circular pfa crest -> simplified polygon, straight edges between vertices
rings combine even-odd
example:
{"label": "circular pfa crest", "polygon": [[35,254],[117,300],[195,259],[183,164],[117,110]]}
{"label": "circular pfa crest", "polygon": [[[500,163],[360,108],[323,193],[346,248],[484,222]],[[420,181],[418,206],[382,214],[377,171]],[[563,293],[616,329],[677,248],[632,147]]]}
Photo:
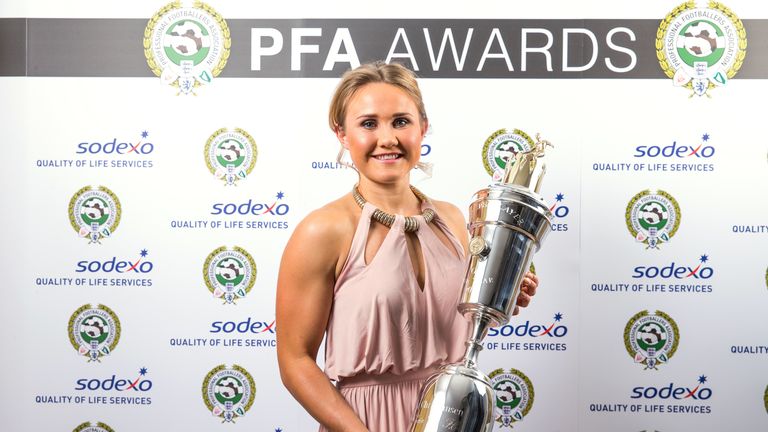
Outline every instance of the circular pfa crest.
{"label": "circular pfa crest", "polygon": [[658,249],[659,244],[669,241],[676,233],[680,224],[681,211],[677,201],[668,193],[660,190],[653,193],[648,189],[635,195],[630,201],[626,209],[625,217],[627,228],[636,240],[647,245],[646,249]]}
{"label": "circular pfa crest", "polygon": [[90,243],[99,243],[102,238],[110,237],[119,224],[121,216],[121,205],[116,195],[106,187],[100,186],[96,188],[90,186],[86,186],[77,191],[70,200],[69,207],[69,217],[71,225],[80,236],[88,238]]}
{"label": "circular pfa crest", "polygon": [[246,178],[252,171],[255,165],[257,157],[257,149],[255,141],[252,136],[242,129],[237,128],[232,131],[222,128],[210,136],[205,147],[206,164],[210,172],[216,177],[223,180],[226,185],[234,185],[238,181]]}
{"label": "circular pfa crest", "polygon": [[202,395],[206,406],[214,416],[222,418],[222,422],[234,422],[235,418],[244,416],[254,403],[256,390],[255,383],[251,375],[242,367],[235,365],[229,368],[222,364],[211,370],[204,379],[202,387]]}
{"label": "circular pfa crest", "polygon": [[236,246],[230,249],[222,246],[210,253],[206,259],[203,268],[203,273],[206,285],[211,293],[217,298],[223,298],[225,304],[234,304],[237,299],[242,298],[251,290],[255,283],[257,271],[255,262],[249,253],[245,250]]}
{"label": "circular pfa crest", "polygon": [[534,389],[531,381],[525,374],[516,369],[511,369],[507,372],[503,369],[497,369],[489,374],[490,382],[495,394],[495,411],[496,420],[502,428],[507,427],[511,428],[513,423],[517,421],[521,421],[527,415],[531,409],[534,401]]}
{"label": "circular pfa crest", "polygon": [[651,315],[647,310],[638,313],[631,318],[624,328],[624,342],[626,350],[636,363],[644,364],[646,369],[658,369],[657,365],[667,363],[676,352],[679,342],[679,330],[675,321],[668,315],[660,310]]}
{"label": "circular pfa crest", "polygon": [[72,432],[115,432],[112,428],[104,423],[100,422],[94,424],[91,422],[84,422],[76,427]]}
{"label": "circular pfa crest", "polygon": [[121,332],[121,328],[119,320],[115,313],[108,306],[100,305],[94,307],[90,305],[83,305],[73,313],[69,320],[68,331],[70,342],[80,355],[88,357],[88,362],[95,361],[100,361],[101,357],[108,355],[114,350],[118,343]]}
{"label": "circular pfa crest", "polygon": [[767,384],[764,394],[764,404],[767,414],[768,412],[768,386]]}
{"label": "circular pfa crest", "polygon": [[665,17],[658,28],[656,40],[656,49],[661,68],[669,78],[673,79],[674,85],[684,87],[700,96],[705,94],[709,89],[723,85],[738,72],[745,58],[747,42],[745,29],[741,21],[729,8],[718,2],[710,1],[707,7],[697,7],[696,1],[689,1],[677,7]]}
{"label": "circular pfa crest", "polygon": [[180,93],[191,94],[194,88],[209,83],[220,74],[227,62],[230,52],[231,41],[229,29],[225,20],[212,8],[204,3],[197,1],[190,5],[186,2],[177,1],[169,4],[159,10],[150,20],[145,29],[143,43],[145,56],[150,69],[165,83],[179,88]]}
{"label": "circular pfa crest", "polygon": [[520,152],[527,152],[534,148],[535,144],[532,138],[524,132],[518,129],[513,129],[510,131],[506,129],[499,129],[489,136],[485,142],[483,148],[483,163],[486,170],[495,180],[500,180],[507,165],[510,161],[514,162],[515,155]]}

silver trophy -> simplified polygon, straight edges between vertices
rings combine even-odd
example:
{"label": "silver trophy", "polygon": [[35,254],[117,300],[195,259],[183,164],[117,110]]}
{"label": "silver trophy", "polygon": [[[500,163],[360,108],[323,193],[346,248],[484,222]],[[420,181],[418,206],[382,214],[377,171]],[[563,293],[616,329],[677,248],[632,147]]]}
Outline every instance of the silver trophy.
{"label": "silver trophy", "polygon": [[538,194],[547,167],[538,161],[548,143],[537,136],[536,147],[528,152],[517,154],[514,161],[508,160],[502,181],[476,192],[469,210],[470,252],[471,258],[466,272],[462,294],[458,309],[472,325],[463,362],[444,366],[434,375],[428,379],[421,393],[416,415],[411,424],[411,432],[491,432],[494,421],[495,395],[487,376],[477,369],[477,357],[482,348],[482,341],[490,328],[506,324],[512,315],[524,275],[530,267],[532,255],[539,249],[542,241],[550,231],[553,216],[543,199]]}

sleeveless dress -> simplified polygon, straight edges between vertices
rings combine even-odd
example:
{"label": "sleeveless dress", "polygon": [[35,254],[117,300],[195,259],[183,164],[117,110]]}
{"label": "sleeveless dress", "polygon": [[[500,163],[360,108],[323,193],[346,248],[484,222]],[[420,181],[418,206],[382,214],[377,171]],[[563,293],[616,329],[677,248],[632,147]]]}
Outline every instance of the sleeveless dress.
{"label": "sleeveless dress", "polygon": [[[437,214],[432,222],[449,238],[452,248],[441,241],[420,215],[416,216],[421,227],[415,234],[420,242],[425,270],[423,291],[418,283],[407,247],[403,216],[398,215],[371,262],[366,265],[364,255],[374,206],[367,202],[364,207],[345,263],[334,287],[334,298],[326,334],[325,373],[335,382],[340,392],[371,432],[407,432],[417,407],[420,389],[427,378],[442,364],[457,362],[463,357],[469,326],[456,309],[466,268],[463,248]],[[433,208],[430,203],[422,202],[422,208]]]}

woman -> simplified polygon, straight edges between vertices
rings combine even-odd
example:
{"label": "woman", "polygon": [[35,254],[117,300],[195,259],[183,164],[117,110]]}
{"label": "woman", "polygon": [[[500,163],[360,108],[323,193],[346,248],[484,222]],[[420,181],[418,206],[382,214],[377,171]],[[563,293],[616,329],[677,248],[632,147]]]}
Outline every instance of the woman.
{"label": "woman", "polygon": [[[328,122],[359,173],[359,182],[353,191],[309,214],[296,228],[284,251],[278,279],[277,302],[277,351],[282,381],[290,392],[321,425],[321,430],[392,432],[406,431],[414,414],[421,385],[440,365],[461,360],[469,326],[456,310],[466,265],[467,235],[463,215],[453,204],[430,200],[410,185],[410,172],[419,162],[422,140],[429,123],[414,74],[398,64],[365,64],[343,76],[331,103]],[[517,304],[526,307],[538,284],[535,275],[527,274]],[[314,361],[326,333],[325,374]]]}

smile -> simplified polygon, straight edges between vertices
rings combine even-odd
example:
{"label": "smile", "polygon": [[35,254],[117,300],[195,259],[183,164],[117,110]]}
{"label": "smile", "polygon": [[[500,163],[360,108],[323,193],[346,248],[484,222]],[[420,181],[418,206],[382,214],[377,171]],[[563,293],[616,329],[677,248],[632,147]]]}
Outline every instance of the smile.
{"label": "smile", "polygon": [[389,160],[395,160],[400,158],[403,156],[400,154],[384,154],[380,155],[374,155],[373,157],[378,160],[388,161]]}

